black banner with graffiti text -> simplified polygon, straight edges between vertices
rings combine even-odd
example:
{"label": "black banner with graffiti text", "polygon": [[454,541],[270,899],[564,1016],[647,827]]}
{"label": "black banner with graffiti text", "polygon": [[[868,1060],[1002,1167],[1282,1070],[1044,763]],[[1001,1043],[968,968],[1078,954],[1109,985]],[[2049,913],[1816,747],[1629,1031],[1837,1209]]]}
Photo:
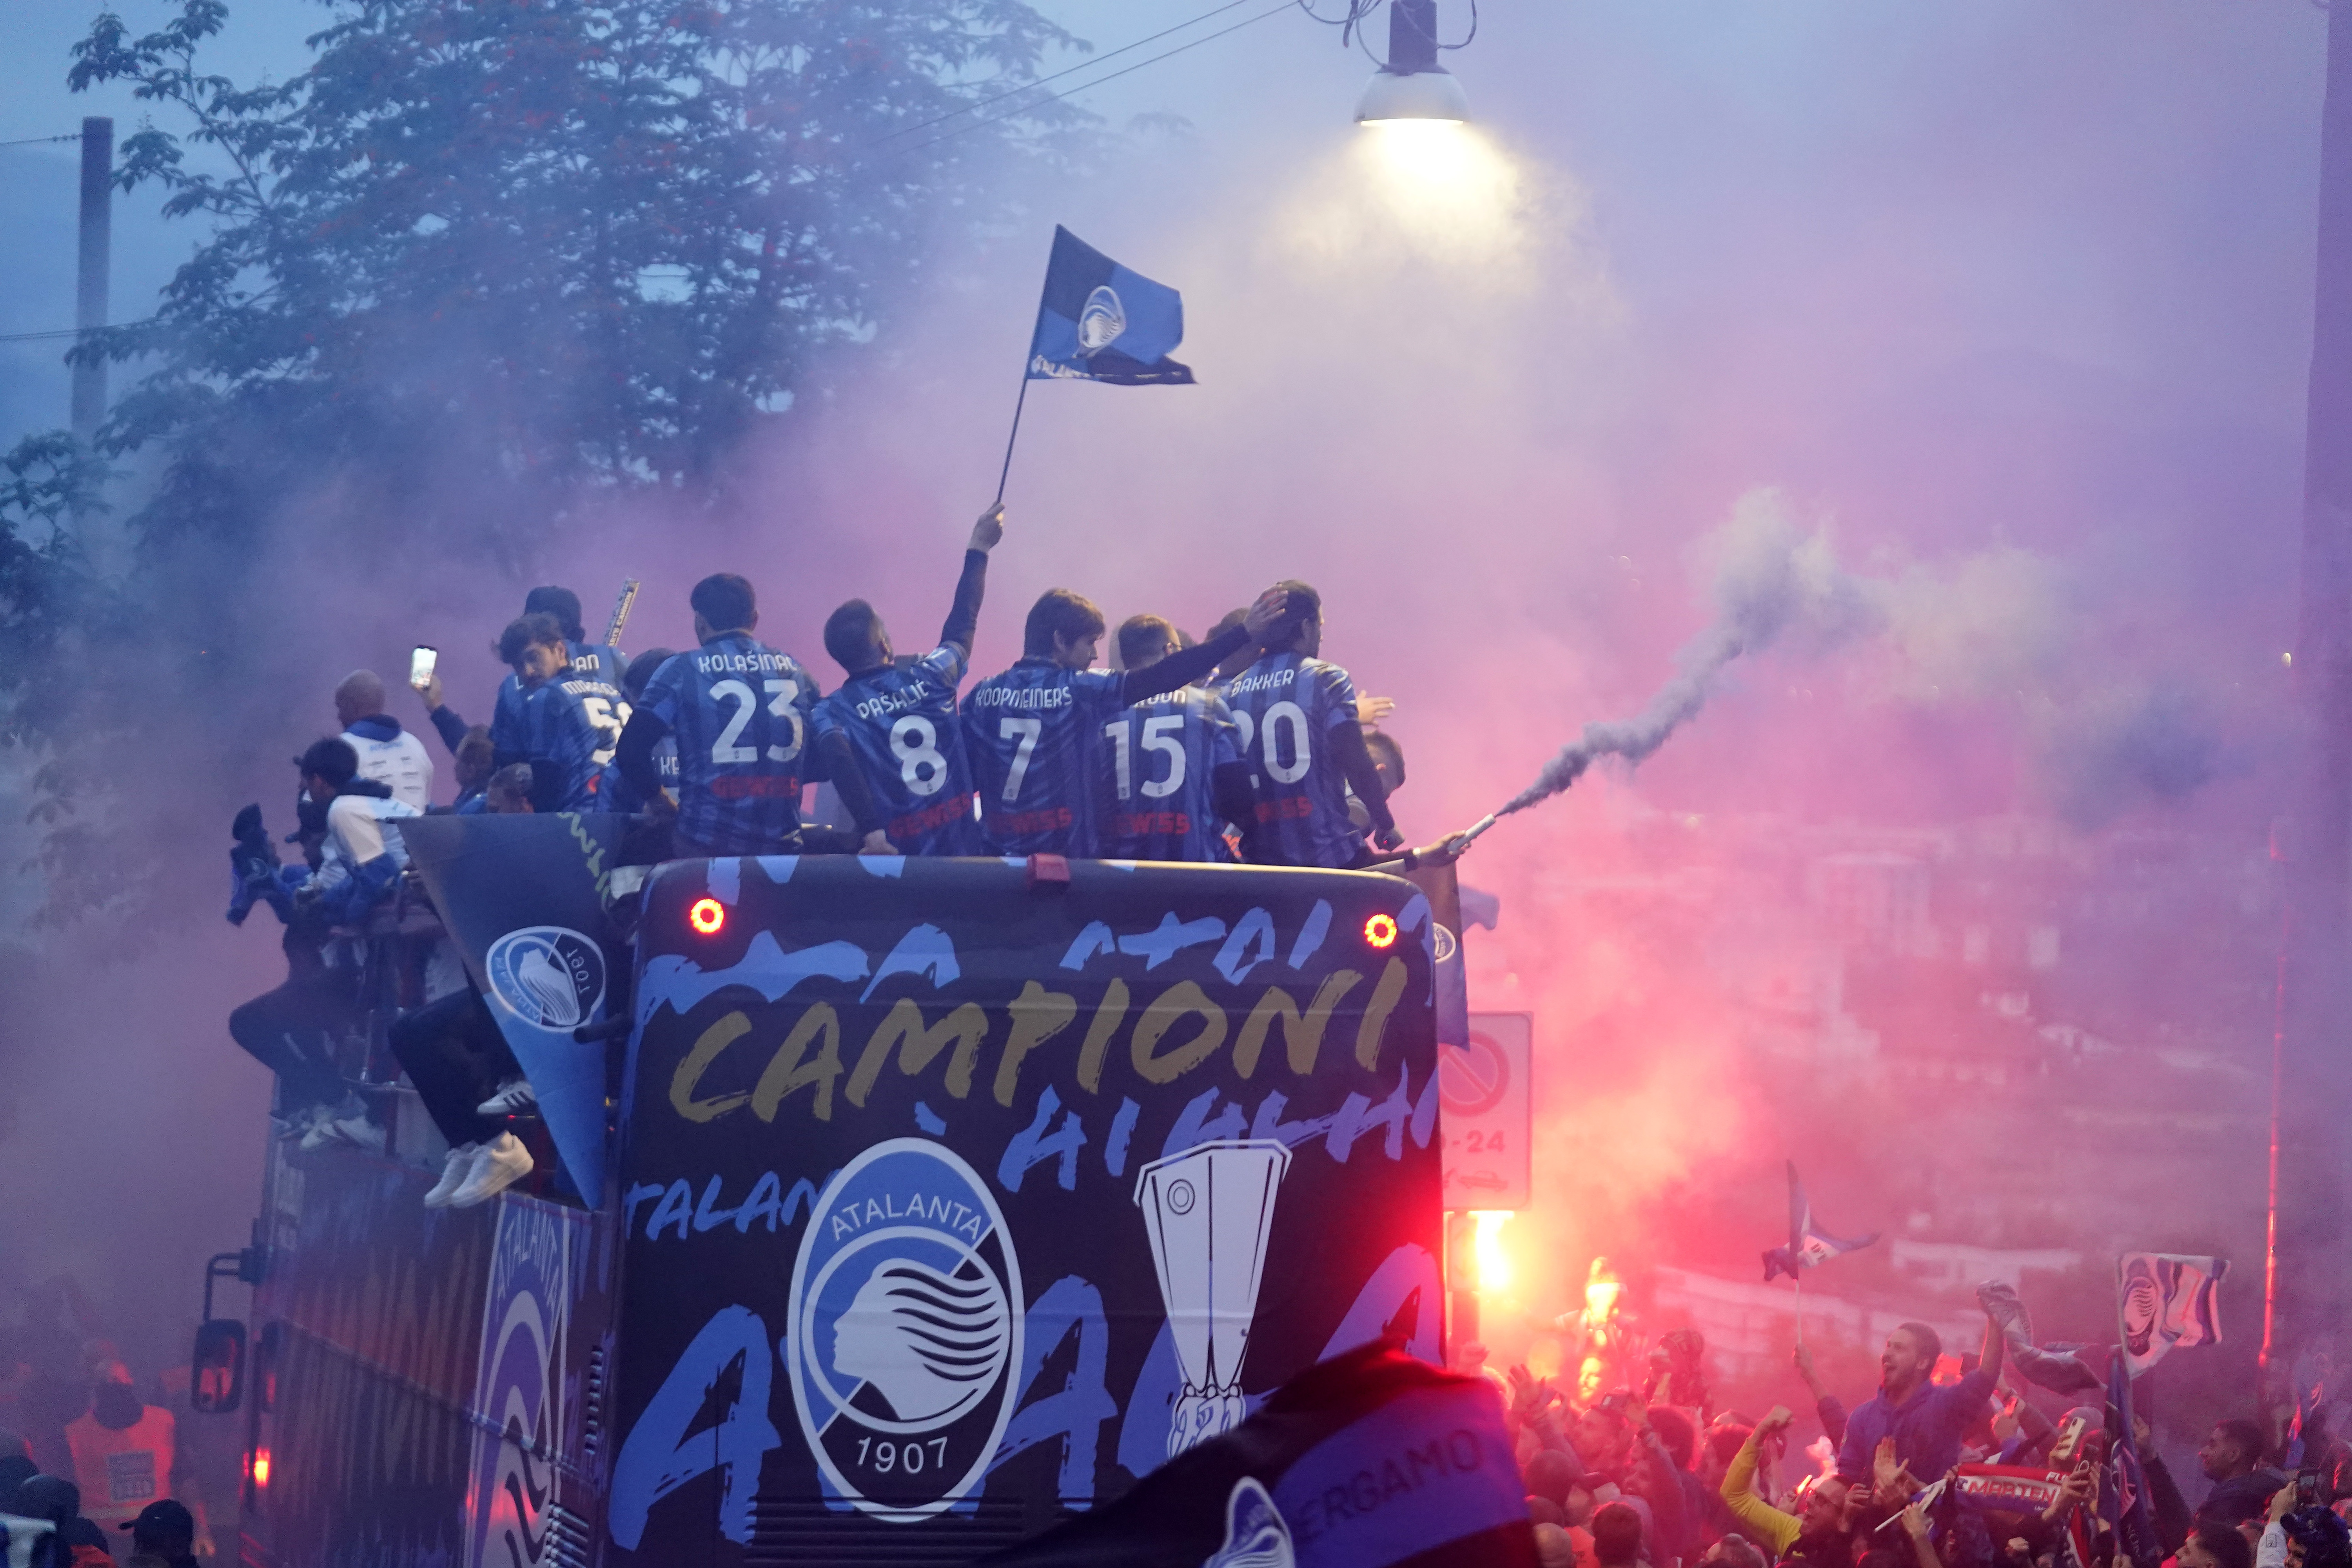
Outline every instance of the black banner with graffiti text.
{"label": "black banner with graffiti text", "polygon": [[829,856],[672,863],[647,885],[618,1177],[625,1279],[607,1523],[609,1562],[685,1564],[778,1560],[962,1562],[1117,1496],[1169,1458],[1239,1426],[1269,1391],[1318,1361],[1393,1331],[1426,1360],[1439,1356],[1439,1178],[1429,900],[1404,881],[1360,873],[1071,862],[1064,883],[1013,862]]}

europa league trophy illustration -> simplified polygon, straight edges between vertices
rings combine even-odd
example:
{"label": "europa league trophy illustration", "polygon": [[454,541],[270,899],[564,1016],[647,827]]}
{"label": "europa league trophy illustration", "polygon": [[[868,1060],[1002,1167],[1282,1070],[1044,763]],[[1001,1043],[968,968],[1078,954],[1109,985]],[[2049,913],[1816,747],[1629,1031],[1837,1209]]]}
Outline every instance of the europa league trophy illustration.
{"label": "europa league trophy illustration", "polygon": [[1291,1160],[1288,1148],[1276,1141],[1213,1142],[1151,1163],[1139,1172],[1137,1191],[1183,1380],[1171,1423],[1168,1451],[1171,1457],[1241,1424],[1247,1413],[1240,1375],[1260,1289],[1277,1189]]}

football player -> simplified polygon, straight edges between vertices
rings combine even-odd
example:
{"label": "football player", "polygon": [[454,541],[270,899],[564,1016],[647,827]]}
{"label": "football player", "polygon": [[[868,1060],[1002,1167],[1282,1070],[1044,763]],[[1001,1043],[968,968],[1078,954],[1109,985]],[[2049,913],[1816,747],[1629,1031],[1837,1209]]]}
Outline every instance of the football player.
{"label": "football player", "polygon": [[649,682],[621,738],[616,755],[622,773],[649,808],[658,814],[667,805],[654,752],[663,735],[675,735],[677,761],[675,847],[681,858],[799,852],[801,847],[800,800],[807,764],[808,721],[816,695],[814,680],[792,656],[758,641],[756,596],[749,581],[732,573],[703,578],[689,595],[699,648],[671,657]]}
{"label": "football player", "polygon": [[1139,701],[1174,690],[1210,673],[1218,663],[1259,639],[1282,614],[1286,596],[1271,588],[1250,607],[1242,624],[1194,647],[1168,656],[1148,668],[1111,672],[1091,669],[1107,624],[1095,605],[1071,591],[1053,588],[1034,604],[1024,626],[1024,656],[1009,671],[977,684],[963,702],[965,743],[982,807],[982,837],[991,853],[1092,856],[1099,853],[1092,771],[1103,727]]}
{"label": "football player", "polygon": [[[521,614],[526,616],[541,614],[552,616],[562,631],[567,664],[577,678],[601,680],[618,690],[625,675],[626,659],[614,647],[585,643],[577,595],[564,587],[549,585],[530,590]],[[511,674],[501,682],[494,705],[491,727],[494,742],[515,742],[522,734],[524,689]],[[609,757],[626,719],[612,724],[601,749]],[[428,710],[437,707],[437,681],[435,697],[427,700]]]}
{"label": "football player", "polygon": [[989,553],[1003,538],[1003,508],[1000,502],[977,520],[970,537],[953,601],[935,649],[921,658],[898,665],[884,623],[866,601],[854,598],[833,611],[824,626],[825,647],[848,676],[842,688],[815,705],[815,733],[829,746],[837,735],[852,754],[851,767],[833,770],[837,790],[852,772],[862,781],[871,814],[858,816],[858,802],[846,788],[842,796],[868,847],[915,855],[976,855],[982,850],[956,691],[966,671],[984,589]]}
{"label": "football player", "polygon": [[[1254,820],[1254,795],[1237,747],[1237,730],[1223,699],[1204,687],[1191,685],[1139,702],[1103,723],[1096,737],[1100,752],[1097,773],[1100,855],[1108,858],[1228,863],[1234,858],[1219,826],[1227,819],[1242,825]],[[1156,616],[1138,615],[1123,623],[1116,634],[1121,664],[1130,672],[1148,668],[1178,650],[1181,636],[1169,621]]]}
{"label": "football player", "polygon": [[504,752],[499,752],[499,737],[493,731],[494,763],[500,765],[527,761],[532,772],[531,805],[536,811],[582,811],[594,809],[601,770],[612,756],[612,744],[629,717],[629,708],[613,685],[573,669],[568,662],[568,643],[555,616],[543,613],[523,616],[505,628],[496,647],[499,658],[509,666],[523,700],[519,722],[509,720]]}
{"label": "football player", "polygon": [[1322,624],[1319,595],[1306,584],[1285,582],[1290,609],[1265,637],[1265,653],[1221,689],[1237,725],[1255,797],[1254,819],[1245,828],[1246,853],[1254,863],[1345,868],[1369,863],[1364,837],[1349,821],[1349,796],[1351,788],[1370,821],[1373,844],[1385,852],[1402,845],[1386,803],[1386,789],[1365,742],[1353,685],[1344,668],[1318,658]]}

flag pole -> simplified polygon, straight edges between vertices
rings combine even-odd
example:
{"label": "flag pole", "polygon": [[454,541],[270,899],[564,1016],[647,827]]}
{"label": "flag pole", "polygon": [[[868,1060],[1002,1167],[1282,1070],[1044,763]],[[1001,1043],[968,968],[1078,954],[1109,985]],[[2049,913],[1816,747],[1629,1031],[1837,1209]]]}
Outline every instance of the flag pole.
{"label": "flag pole", "polygon": [[1803,1266],[1801,1259],[1797,1269],[1792,1275],[1795,1293],[1796,1341],[1799,1350],[1803,1348],[1803,1330],[1801,1288],[1802,1276],[1801,1271]]}
{"label": "flag pole", "polygon": [[1031,378],[1028,374],[1027,361],[1024,357],[1023,376],[1014,416],[1000,475],[999,486],[995,499],[995,504],[1002,504],[1023,410],[1025,405],[1026,387]]}

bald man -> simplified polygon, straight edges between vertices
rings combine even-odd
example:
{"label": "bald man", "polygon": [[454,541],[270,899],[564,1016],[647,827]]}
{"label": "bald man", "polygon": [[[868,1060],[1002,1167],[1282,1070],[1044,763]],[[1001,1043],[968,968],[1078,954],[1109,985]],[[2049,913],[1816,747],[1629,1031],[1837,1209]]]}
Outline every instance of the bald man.
{"label": "bald man", "polygon": [[360,775],[387,785],[395,799],[422,812],[431,804],[434,765],[422,742],[385,712],[385,686],[375,673],[362,668],[347,676],[335,689],[334,700],[343,739],[358,755]]}

